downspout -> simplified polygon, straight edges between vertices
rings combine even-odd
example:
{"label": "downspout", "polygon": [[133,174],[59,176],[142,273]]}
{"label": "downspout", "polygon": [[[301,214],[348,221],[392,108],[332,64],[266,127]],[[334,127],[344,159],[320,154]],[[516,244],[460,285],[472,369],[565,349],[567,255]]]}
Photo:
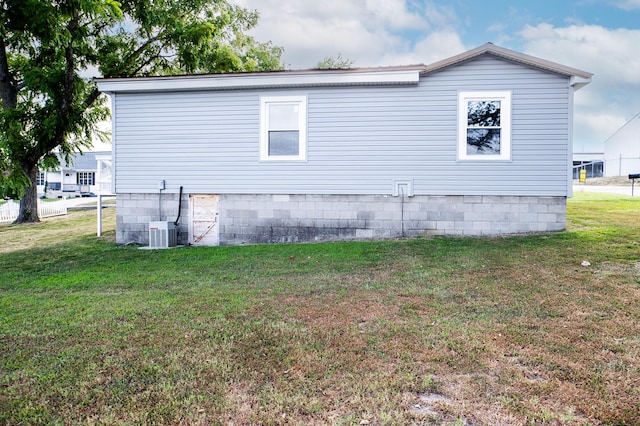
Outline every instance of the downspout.
{"label": "downspout", "polygon": [[[570,84],[569,88],[568,101],[569,115],[568,130],[567,153],[568,159],[567,158],[568,167],[567,169],[572,171],[567,173],[567,186],[566,197],[568,198],[573,197],[573,160],[574,116],[574,96],[575,88],[573,84]],[[573,83],[573,77],[569,82]]]}
{"label": "downspout", "polygon": [[404,224],[404,200],[405,202],[404,186],[402,185],[400,186],[401,206],[401,237],[403,238],[405,237]]}
{"label": "downspout", "polygon": [[179,195],[179,206],[178,215],[174,223],[175,226],[177,227],[179,224],[179,222],[181,215],[182,198],[183,192],[183,186],[180,186]]}
{"label": "downspout", "polygon": [[111,149],[111,189],[110,187],[111,194],[116,194],[116,156],[117,138],[116,113],[117,115],[116,106],[116,93],[109,93],[111,100],[111,119],[112,123],[111,128],[111,138],[112,142]]}
{"label": "downspout", "polygon": [[158,208],[158,221],[162,221],[161,210],[161,205],[162,191],[163,191],[165,187],[164,180],[160,180],[158,184],[159,193]]}

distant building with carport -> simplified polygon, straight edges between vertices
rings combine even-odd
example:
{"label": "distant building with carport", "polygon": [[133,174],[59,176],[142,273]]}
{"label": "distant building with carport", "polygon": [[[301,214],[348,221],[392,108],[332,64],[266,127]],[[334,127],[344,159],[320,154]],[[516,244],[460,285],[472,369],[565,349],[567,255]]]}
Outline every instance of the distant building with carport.
{"label": "distant building with carport", "polygon": [[630,174],[640,173],[640,113],[637,114],[605,141],[604,148],[605,172],[605,176],[624,176]]}
{"label": "distant building with carport", "polygon": [[604,172],[604,152],[573,152],[573,179],[575,180],[579,179],[580,170],[586,170],[586,178],[591,178],[602,177]]}

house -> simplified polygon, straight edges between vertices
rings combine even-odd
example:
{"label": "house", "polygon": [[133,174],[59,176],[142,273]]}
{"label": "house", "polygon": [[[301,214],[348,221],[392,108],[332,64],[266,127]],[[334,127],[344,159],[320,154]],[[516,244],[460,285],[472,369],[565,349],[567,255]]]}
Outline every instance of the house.
{"label": "house", "polygon": [[640,113],[636,115],[606,140],[604,145],[605,149],[605,176],[625,176],[629,174],[636,174],[640,173]]}
{"label": "house", "polygon": [[573,152],[573,179],[577,181],[580,177],[580,171],[585,169],[587,178],[591,178],[602,177],[604,173],[604,152]]}
{"label": "house", "polygon": [[42,170],[38,172],[37,180],[38,196],[52,198],[77,197],[90,195],[111,190],[111,151],[96,151],[72,154],[70,164],[65,163],[64,159],[59,158],[60,166],[58,170]]}
{"label": "house", "polygon": [[587,84],[593,74],[489,44],[429,65],[353,69],[286,71],[114,79],[96,79],[100,90],[112,96],[114,190],[117,195],[117,243],[148,243],[150,221],[176,222],[178,244],[224,245],[384,238],[425,235],[497,235],[564,230],[566,221],[566,200],[572,193],[572,140],[574,91]]}

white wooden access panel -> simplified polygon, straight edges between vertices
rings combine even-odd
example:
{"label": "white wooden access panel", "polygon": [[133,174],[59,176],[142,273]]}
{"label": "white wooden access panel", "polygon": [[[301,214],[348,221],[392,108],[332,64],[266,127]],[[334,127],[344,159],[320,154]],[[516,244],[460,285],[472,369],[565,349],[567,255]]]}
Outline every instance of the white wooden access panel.
{"label": "white wooden access panel", "polygon": [[206,194],[202,195],[198,194],[190,194],[190,206],[189,210],[190,214],[189,238],[190,244],[198,246],[215,246],[219,245],[218,201],[218,195],[214,195]]}

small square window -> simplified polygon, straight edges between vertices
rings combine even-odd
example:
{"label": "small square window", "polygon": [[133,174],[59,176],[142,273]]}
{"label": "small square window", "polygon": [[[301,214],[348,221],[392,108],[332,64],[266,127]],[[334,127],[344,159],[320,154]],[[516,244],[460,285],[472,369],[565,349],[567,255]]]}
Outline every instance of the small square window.
{"label": "small square window", "polygon": [[511,160],[511,92],[460,92],[459,97],[459,124],[458,159],[463,160]]}
{"label": "small square window", "polygon": [[282,97],[261,97],[261,139],[260,156],[261,160],[306,160],[306,96],[284,96]]}
{"label": "small square window", "polygon": [[41,171],[39,171],[36,178],[37,182],[35,183],[40,186],[45,185],[45,172]]}

